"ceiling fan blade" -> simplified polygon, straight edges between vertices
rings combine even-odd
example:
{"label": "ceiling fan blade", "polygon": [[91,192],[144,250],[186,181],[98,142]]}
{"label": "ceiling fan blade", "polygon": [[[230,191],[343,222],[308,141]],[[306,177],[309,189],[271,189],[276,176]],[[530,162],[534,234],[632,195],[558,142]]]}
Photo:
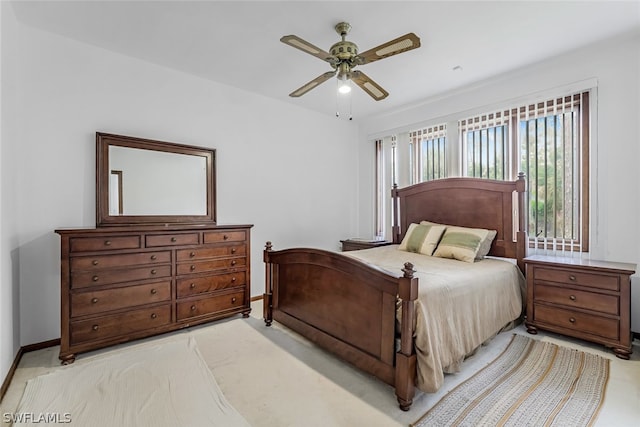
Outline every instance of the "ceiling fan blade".
{"label": "ceiling fan blade", "polygon": [[291,97],[299,97],[303,95],[334,76],[336,73],[336,71],[330,71],[332,72],[327,72],[321,75],[302,86],[288,95]]}
{"label": "ceiling fan blade", "polygon": [[353,81],[373,98],[377,101],[381,100],[385,98],[390,94],[380,86],[366,75],[360,71],[351,71],[351,80]]}
{"label": "ceiling fan blade", "polygon": [[413,33],[409,33],[383,44],[359,54],[356,58],[356,63],[360,65],[369,63],[420,47],[420,39]]}
{"label": "ceiling fan blade", "polygon": [[288,35],[283,37],[279,40],[284,43],[316,57],[324,61],[328,62],[332,64],[337,62],[337,58],[333,56],[329,53],[324,50],[319,48],[312,44],[294,35]]}

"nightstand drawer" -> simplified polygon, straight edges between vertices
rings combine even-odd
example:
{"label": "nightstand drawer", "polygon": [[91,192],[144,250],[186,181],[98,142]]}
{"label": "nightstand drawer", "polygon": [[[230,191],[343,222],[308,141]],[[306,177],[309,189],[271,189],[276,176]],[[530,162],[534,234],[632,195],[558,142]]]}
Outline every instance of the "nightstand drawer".
{"label": "nightstand drawer", "polygon": [[576,270],[566,269],[556,269],[552,268],[536,267],[534,271],[534,280],[548,281],[595,288],[615,291],[619,291],[620,287],[619,276],[615,275],[610,275],[581,272]]}
{"label": "nightstand drawer", "polygon": [[536,285],[534,299],[537,302],[542,301],[571,307],[580,308],[596,311],[613,315],[619,315],[619,297],[617,296],[600,294],[562,287],[540,285]]}
{"label": "nightstand drawer", "polygon": [[585,333],[612,340],[620,340],[619,329],[619,320],[607,318],[592,315],[538,304],[534,304],[534,308],[536,321],[543,324],[547,324],[573,330],[581,334]]}

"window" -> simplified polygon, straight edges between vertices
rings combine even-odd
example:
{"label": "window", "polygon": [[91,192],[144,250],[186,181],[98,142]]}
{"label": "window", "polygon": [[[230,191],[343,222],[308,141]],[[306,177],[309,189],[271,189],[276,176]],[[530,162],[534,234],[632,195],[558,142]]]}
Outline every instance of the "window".
{"label": "window", "polygon": [[518,138],[520,151],[519,168],[526,174],[528,183],[528,233],[533,247],[547,249],[588,251],[589,241],[588,179],[589,113],[588,92],[519,108],[518,113]]}
{"label": "window", "polygon": [[412,183],[422,182],[446,177],[446,125],[443,124],[416,131],[410,132],[409,136],[410,140],[410,163],[412,171]]}
{"label": "window", "polygon": [[[408,132],[408,142],[397,144],[400,150],[408,149],[411,184],[451,176],[463,176],[512,181],[520,171],[526,174],[528,193],[528,233],[531,247],[564,251],[589,251],[589,92],[584,92],[526,105],[489,112],[462,119],[452,119],[452,129],[457,124],[457,130],[448,135],[446,123]],[[447,164],[447,155],[458,162]],[[388,203],[387,199],[381,198],[380,203]]]}
{"label": "window", "polygon": [[510,175],[508,169],[509,129],[510,111],[501,111],[460,121],[459,126],[460,135],[465,161],[465,176],[501,180],[505,180]]}

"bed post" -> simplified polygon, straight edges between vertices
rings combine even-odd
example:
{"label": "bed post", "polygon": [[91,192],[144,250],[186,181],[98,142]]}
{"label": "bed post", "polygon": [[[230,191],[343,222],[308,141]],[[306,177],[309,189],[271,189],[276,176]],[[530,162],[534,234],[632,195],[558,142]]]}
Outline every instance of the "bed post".
{"label": "bed post", "polygon": [[414,302],[417,298],[418,294],[418,279],[413,277],[415,271],[412,263],[406,262],[402,271],[405,274],[399,280],[399,286],[398,295],[401,300],[402,308],[402,312],[400,330],[400,349],[396,354],[395,386],[397,399],[401,410],[408,411],[412,404],[415,393],[416,359],[416,355],[414,350],[413,329],[413,322],[415,314]]}
{"label": "bed post", "polygon": [[263,254],[265,266],[265,292],[263,296],[263,316],[266,326],[271,326],[273,318],[273,309],[272,305],[273,291],[273,267],[269,259],[269,255],[272,250],[272,243],[267,240]]}
{"label": "bed post", "polygon": [[394,182],[391,195],[392,197],[393,222],[392,225],[392,239],[393,243],[397,244],[401,243],[400,238],[399,212],[399,202],[398,187],[397,183]]}
{"label": "bed post", "polygon": [[526,202],[526,184],[525,175],[523,172],[519,172],[517,181],[516,182],[516,189],[518,196],[518,229],[516,239],[516,255],[517,265],[524,274],[525,270],[524,259],[527,255],[528,244],[527,229],[527,214],[528,212]]}

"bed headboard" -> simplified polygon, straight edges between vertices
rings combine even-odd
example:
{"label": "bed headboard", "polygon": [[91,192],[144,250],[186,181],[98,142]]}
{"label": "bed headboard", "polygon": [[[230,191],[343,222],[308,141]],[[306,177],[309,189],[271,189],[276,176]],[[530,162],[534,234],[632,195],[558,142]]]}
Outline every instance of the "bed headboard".
{"label": "bed headboard", "polygon": [[516,259],[520,268],[524,269],[523,259],[526,255],[527,241],[525,223],[526,210],[525,203],[526,182],[522,172],[516,181],[505,181],[471,178],[448,178],[424,182],[400,189],[395,186],[392,191],[393,207],[393,243],[401,243],[409,224],[426,220],[443,224],[496,230],[497,234],[492,245],[489,255]]}

